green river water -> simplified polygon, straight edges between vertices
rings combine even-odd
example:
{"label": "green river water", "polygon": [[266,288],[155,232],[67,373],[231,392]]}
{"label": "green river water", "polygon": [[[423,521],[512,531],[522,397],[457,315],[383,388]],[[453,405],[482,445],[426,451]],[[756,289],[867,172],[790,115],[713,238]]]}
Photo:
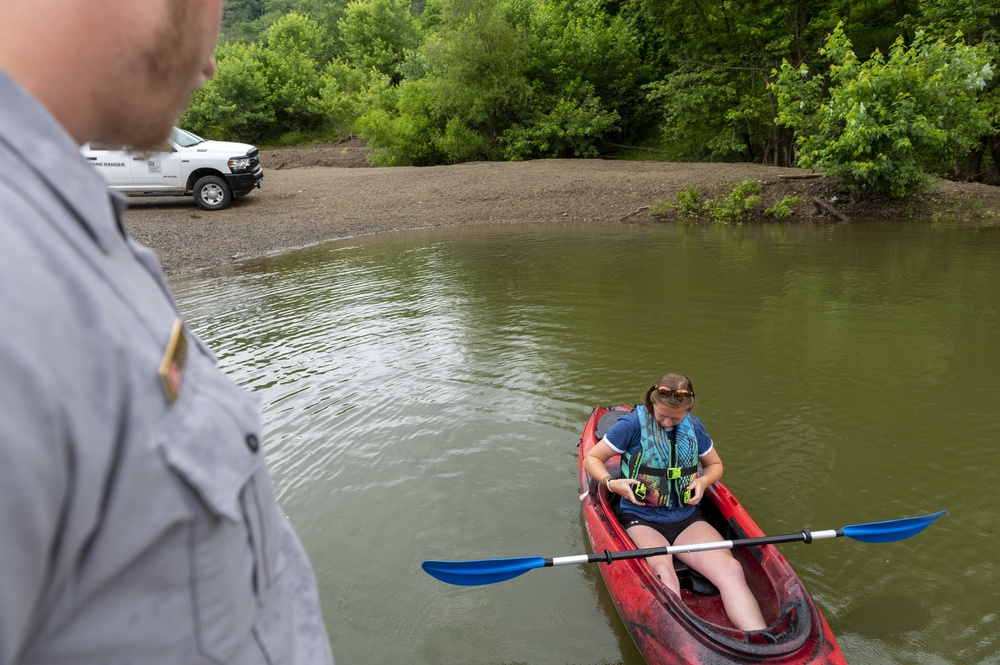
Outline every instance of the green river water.
{"label": "green river water", "polygon": [[699,396],[697,409],[726,465],[725,481],[766,533],[777,534],[950,511],[926,531],[903,542],[873,545],[846,539],[780,546],[825,614],[851,664],[1000,664],[1000,538],[997,534],[1000,376],[1000,229],[954,229],[901,224],[777,225],[732,228],[627,225],[479,227],[404,233],[341,241],[171,282],[183,313],[216,352],[224,370],[262,399],[268,459],[280,498],[313,560],[337,664],[642,664],[641,658],[620,621],[595,565],[538,570],[503,584],[474,588],[448,587],[420,571],[422,560],[571,555],[589,551],[578,500],[576,444],[593,405],[636,402],[645,386],[665,370],[690,374]]}

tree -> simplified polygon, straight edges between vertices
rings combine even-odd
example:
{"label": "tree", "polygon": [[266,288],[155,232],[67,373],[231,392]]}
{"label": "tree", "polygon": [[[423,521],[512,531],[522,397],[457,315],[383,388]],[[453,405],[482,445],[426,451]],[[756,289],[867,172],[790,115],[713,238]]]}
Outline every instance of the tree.
{"label": "tree", "polygon": [[655,80],[660,72],[643,60],[640,41],[634,26],[625,16],[606,13],[602,0],[548,0],[535,3],[529,16],[528,28],[533,37],[530,43],[530,57],[527,76],[542,83],[542,89],[555,95],[542,111],[550,113],[557,106],[565,107],[566,100],[575,99],[577,110],[592,109],[586,115],[602,126],[607,117],[614,115],[616,120],[607,127],[616,133],[618,140],[631,142],[642,139],[650,126],[660,118],[657,106],[647,98],[643,86]]}
{"label": "tree", "polygon": [[330,128],[337,137],[344,137],[353,133],[357,119],[364,112],[365,97],[369,83],[365,73],[340,60],[334,60],[325,67],[319,81],[319,97],[311,102],[311,110],[323,119],[324,124]]}
{"label": "tree", "polygon": [[222,41],[251,41],[260,34],[259,22],[266,14],[265,0],[230,0],[225,6],[221,28]]}
{"label": "tree", "polygon": [[362,71],[373,71],[391,78],[397,83],[400,79],[397,69],[404,59],[407,52],[417,48],[420,38],[416,19],[411,10],[410,0],[354,0],[348,4],[343,19],[338,21],[339,32],[346,48],[346,59]]}
{"label": "tree", "polygon": [[796,64],[811,62],[826,35],[842,20],[845,32],[865,41],[860,53],[863,59],[877,47],[887,48],[898,34],[896,23],[915,6],[917,0],[757,0],[752,2],[735,0],[628,0],[622,8],[636,26],[644,61],[660,66],[659,80],[646,87],[650,100],[660,104],[664,114],[660,129],[663,140],[679,157],[704,159],[743,160],[781,165],[793,163],[793,141],[791,135],[772,122],[778,108],[770,88],[771,74],[785,59]]}
{"label": "tree", "polygon": [[1000,35],[1000,4],[975,0],[921,0],[919,17],[907,16],[906,24],[912,28],[923,28],[930,36],[946,38],[960,32],[965,35],[966,43],[972,45],[979,44],[989,53],[995,76],[987,84],[979,99],[980,104],[991,120],[991,129],[984,134],[980,142],[954,167],[957,177],[967,180],[977,180],[994,185],[1000,185],[1000,45],[997,40]]}
{"label": "tree", "polygon": [[373,108],[360,119],[359,124],[372,152],[371,159],[378,164],[421,164],[502,158],[496,139],[514,121],[528,112],[533,92],[525,73],[528,60],[527,35],[510,21],[503,5],[490,0],[452,0],[440,5],[440,25],[414,56],[424,63],[410,63],[414,78],[403,79],[393,93],[376,87]]}
{"label": "tree", "polygon": [[255,44],[221,43],[216,51],[217,69],[215,76],[205,86],[195,93],[180,122],[184,127],[213,138],[255,142],[272,131],[276,120],[267,78],[264,72],[262,49]]}
{"label": "tree", "polygon": [[573,1],[546,3],[528,0],[436,0],[428,3],[423,23],[431,31],[423,45],[396,69],[405,75],[392,95],[382,86],[374,96],[380,99],[359,122],[373,152],[372,159],[379,164],[420,164],[487,159],[525,159],[543,157],[596,155],[601,137],[615,129],[620,115],[602,99],[591,76],[614,101],[643,105],[634,85],[631,96],[617,87],[616,74],[621,73],[626,85],[642,68],[622,23],[575,15]]}
{"label": "tree", "polygon": [[339,30],[338,24],[344,17],[349,0],[300,0],[296,11],[307,16],[318,24],[321,30],[321,47],[318,62],[322,67],[339,58],[343,59],[347,54]]}
{"label": "tree", "polygon": [[311,19],[292,11],[274,22],[266,33],[266,47],[261,53],[275,116],[275,129],[278,134],[315,129],[323,124],[323,118],[316,113],[316,101],[320,96],[320,74],[318,62],[322,48],[321,31],[317,23]]}
{"label": "tree", "polygon": [[989,127],[988,117],[977,104],[976,95],[994,75],[985,52],[963,43],[927,40],[920,32],[908,47],[900,37],[891,48],[888,60],[878,51],[862,64],[839,25],[820,52],[830,64],[828,72],[811,75],[805,64],[797,68],[785,61],[773,85],[777,96],[779,112],[776,121],[795,130],[799,164],[841,179],[850,190],[867,188],[876,193],[900,198],[926,183],[928,170],[934,172],[968,150]]}

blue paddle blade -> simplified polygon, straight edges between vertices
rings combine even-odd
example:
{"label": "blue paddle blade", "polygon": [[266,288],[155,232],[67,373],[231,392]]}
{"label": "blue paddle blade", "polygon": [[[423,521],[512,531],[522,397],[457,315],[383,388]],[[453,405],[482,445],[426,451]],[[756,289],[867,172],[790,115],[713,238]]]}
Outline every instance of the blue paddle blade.
{"label": "blue paddle blade", "polygon": [[518,558],[501,558],[485,560],[474,560],[452,561],[430,560],[424,561],[422,565],[423,570],[440,581],[459,586],[477,586],[491,584],[509,580],[533,569],[544,567],[546,560],[542,557],[522,557]]}
{"label": "blue paddle blade", "polygon": [[947,512],[943,510],[938,512],[924,516],[899,519],[887,521],[847,526],[843,527],[842,531],[844,535],[859,541],[873,543],[879,543],[892,542],[905,539],[917,534]]}

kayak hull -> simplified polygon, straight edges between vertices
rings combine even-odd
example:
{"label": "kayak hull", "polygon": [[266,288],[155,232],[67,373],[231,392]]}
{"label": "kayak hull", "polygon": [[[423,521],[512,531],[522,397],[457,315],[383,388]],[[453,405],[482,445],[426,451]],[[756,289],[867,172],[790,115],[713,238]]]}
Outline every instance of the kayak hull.
{"label": "kayak hull", "polygon": [[[601,574],[624,624],[649,665],[686,665],[702,663],[847,664],[827,623],[791,566],[773,545],[733,548],[770,627],[761,633],[745,633],[730,624],[718,595],[699,593],[686,587],[683,578],[681,597],[665,588],[643,559],[629,559],[599,564]],[[583,511],[588,535],[594,552],[635,550],[634,546],[614,514],[609,493],[586,473],[582,460],[599,439],[599,424],[611,422],[631,409],[624,407],[596,407],[584,428],[579,451],[579,466]],[[703,514],[728,539],[765,536],[733,494],[719,481],[710,488],[701,503]],[[618,456],[608,461],[609,470],[617,475]]]}

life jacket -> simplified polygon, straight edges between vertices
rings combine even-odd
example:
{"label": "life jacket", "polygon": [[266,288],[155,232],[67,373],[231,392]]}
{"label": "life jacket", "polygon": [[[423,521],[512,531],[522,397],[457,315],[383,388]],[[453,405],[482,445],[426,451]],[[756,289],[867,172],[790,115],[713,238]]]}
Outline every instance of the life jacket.
{"label": "life jacket", "polygon": [[684,508],[691,496],[687,488],[697,475],[698,467],[698,442],[692,419],[687,417],[675,427],[675,439],[671,442],[666,431],[646,409],[644,405],[636,405],[641,431],[641,450],[631,456],[622,454],[622,468],[630,479],[638,479],[641,484],[632,487],[637,499],[650,507]]}

